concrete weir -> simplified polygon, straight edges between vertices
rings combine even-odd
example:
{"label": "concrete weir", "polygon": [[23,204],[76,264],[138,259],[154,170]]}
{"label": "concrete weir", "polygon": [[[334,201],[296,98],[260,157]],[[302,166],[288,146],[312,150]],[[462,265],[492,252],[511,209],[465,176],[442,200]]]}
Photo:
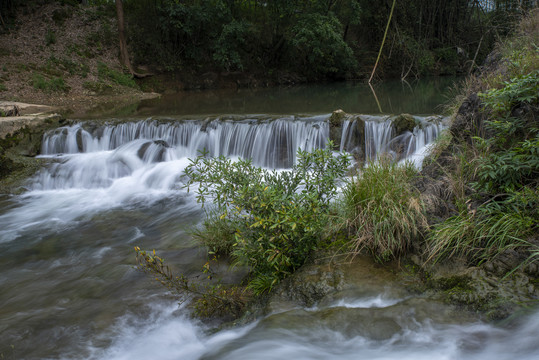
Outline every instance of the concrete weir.
{"label": "concrete weir", "polygon": [[7,101],[0,101],[0,139],[4,139],[7,135],[12,135],[18,131],[26,127],[32,127],[46,124],[58,119],[60,115],[53,113],[54,108],[49,106]]}

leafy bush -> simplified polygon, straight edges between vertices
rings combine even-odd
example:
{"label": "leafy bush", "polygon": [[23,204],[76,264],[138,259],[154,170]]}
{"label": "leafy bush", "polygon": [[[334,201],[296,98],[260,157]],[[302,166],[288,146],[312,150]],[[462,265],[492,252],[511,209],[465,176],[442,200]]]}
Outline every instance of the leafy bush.
{"label": "leafy bush", "polygon": [[48,93],[55,92],[66,92],[70,90],[69,85],[65,84],[64,79],[60,77],[56,77],[49,79],[47,79],[40,74],[34,74],[32,80],[32,84],[35,89],[38,89]]}
{"label": "leafy bush", "polygon": [[505,114],[517,103],[531,103],[536,102],[539,96],[539,70],[535,70],[528,74],[514,78],[503,83],[503,87],[499,89],[491,89],[480,95],[484,103],[498,114]]}
{"label": "leafy bush", "polygon": [[120,72],[113,69],[108,68],[107,65],[99,61],[97,65],[98,71],[98,75],[101,80],[106,79],[110,80],[119,85],[129,87],[136,88],[137,84],[131,75],[125,74]]}
{"label": "leafy bush", "polygon": [[252,32],[250,24],[245,21],[238,21],[234,20],[228,24],[224,25],[221,33],[216,43],[213,59],[228,71],[233,70],[242,70],[243,66],[242,59],[246,57],[242,55],[242,50],[247,44]]}
{"label": "leafy bush", "polygon": [[250,160],[233,161],[224,157],[212,158],[201,156],[191,161],[185,172],[188,177],[188,186],[192,187],[197,184],[197,200],[203,204],[208,200],[213,200],[213,205],[208,213],[209,217],[205,224],[204,232],[216,232],[212,224],[220,224],[217,235],[224,231],[234,235],[234,243],[230,245],[230,237],[225,237],[224,244],[218,247],[223,250],[233,249],[231,253],[237,264],[251,267],[252,276],[250,286],[257,294],[268,290],[303,264],[320,239],[322,229],[327,225],[329,204],[337,196],[337,183],[347,170],[350,160],[344,155],[333,156],[331,146],[310,153],[299,150],[297,156],[297,163],[288,171],[271,171],[253,166]]}
{"label": "leafy bush", "polygon": [[512,191],[517,190],[523,186],[536,181],[539,175],[539,132],[534,138],[520,142],[515,146],[505,151],[490,152],[479,160],[478,177],[480,188],[484,189],[492,193]]}
{"label": "leafy bush", "polygon": [[344,190],[344,202],[346,209],[345,218],[351,233],[351,249],[353,253],[357,253],[364,249],[369,250],[378,260],[382,261],[395,258],[404,253],[409,249],[413,240],[419,238],[426,223],[419,194],[411,185],[411,180],[418,174],[412,164],[399,165],[387,159],[382,159],[378,162],[369,164],[356,179],[348,184]]}
{"label": "leafy bush", "polygon": [[183,275],[175,275],[163,258],[159,257],[154,250],[151,252],[143,251],[136,245],[135,250],[137,259],[138,269],[149,274],[168,289],[175,292],[185,300],[187,298],[193,298],[194,307],[197,315],[209,318],[217,316],[229,316],[238,317],[242,313],[248,298],[249,294],[238,287],[225,287],[220,284],[214,285],[195,283]]}
{"label": "leafy bush", "polygon": [[320,75],[328,75],[341,73],[355,69],[356,64],[351,48],[344,42],[342,34],[342,26],[338,19],[333,15],[307,14],[298,20],[297,24],[291,29],[294,36],[291,41],[293,48],[294,57],[298,58],[306,69]]}
{"label": "leafy bush", "polygon": [[503,87],[499,89],[492,89],[480,95],[487,107],[493,110],[493,116],[485,123],[491,135],[487,138],[477,138],[478,145],[484,150],[485,154],[481,159],[478,174],[480,187],[492,193],[518,190],[521,187],[536,181],[539,175],[539,127],[534,119],[529,119],[525,116],[515,117],[511,116],[511,110],[516,106],[530,105],[536,106],[539,99],[539,69],[528,74],[504,83]]}

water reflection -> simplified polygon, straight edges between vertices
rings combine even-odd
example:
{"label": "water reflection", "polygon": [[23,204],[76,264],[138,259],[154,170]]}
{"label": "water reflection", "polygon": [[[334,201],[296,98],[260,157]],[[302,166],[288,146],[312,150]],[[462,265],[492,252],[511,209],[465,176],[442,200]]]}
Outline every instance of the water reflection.
{"label": "water reflection", "polygon": [[338,108],[350,113],[375,114],[390,114],[409,113],[418,115],[441,113],[440,105],[447,101],[452,87],[462,79],[457,77],[440,77],[417,80],[409,82],[393,81],[381,82],[373,85],[374,94],[367,83],[352,82],[306,85],[284,88],[243,89],[235,90],[228,89],[184,92],[164,95],[155,99],[143,100],[136,109],[131,106],[126,113],[125,108],[119,116],[193,115],[197,114],[296,114],[329,113]]}

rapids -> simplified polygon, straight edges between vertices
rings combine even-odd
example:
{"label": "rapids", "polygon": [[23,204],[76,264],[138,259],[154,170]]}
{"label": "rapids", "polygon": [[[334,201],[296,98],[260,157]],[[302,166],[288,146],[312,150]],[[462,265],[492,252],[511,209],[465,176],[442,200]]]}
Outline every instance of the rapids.
{"label": "rapids", "polygon": [[[311,150],[325,145],[330,137],[326,114],[314,116],[245,116],[240,119],[160,119],[81,122],[51,131],[44,136],[42,154],[51,162],[27,182],[27,193],[15,196],[0,195],[0,353],[4,358],[23,359],[282,359],[505,359],[510,358],[535,359],[539,357],[536,335],[539,330],[539,318],[537,314],[501,327],[485,324],[473,316],[398,289],[387,292],[383,283],[367,294],[360,288],[307,309],[275,306],[270,314],[250,325],[215,332],[190,317],[184,304],[179,306],[175,297],[134,269],[133,245],[156,250],[182,273],[197,276],[206,259],[205,252],[190,237],[189,230],[200,221],[202,213],[193,196],[183,186],[182,171],[203,148],[212,156],[249,157],[259,166],[285,169],[294,163],[297,149]],[[397,142],[400,152],[394,157],[413,160],[419,167],[427,147],[443,129],[443,125],[428,122],[425,117],[415,117],[423,126],[396,137],[387,116],[365,116],[365,137],[362,142],[352,136],[353,121],[343,123],[340,148],[347,151],[359,147],[368,160],[383,152],[395,152]],[[223,282],[235,282],[234,273],[226,273]]]}

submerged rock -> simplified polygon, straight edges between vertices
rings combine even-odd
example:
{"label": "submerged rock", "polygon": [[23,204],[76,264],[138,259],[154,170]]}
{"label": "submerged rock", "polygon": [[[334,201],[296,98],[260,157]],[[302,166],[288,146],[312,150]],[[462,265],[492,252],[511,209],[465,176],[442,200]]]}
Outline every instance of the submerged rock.
{"label": "submerged rock", "polygon": [[408,131],[409,132],[413,132],[414,129],[417,125],[415,118],[412,115],[408,114],[401,114],[392,119],[392,122],[395,129],[395,132],[397,136],[402,134]]}
{"label": "submerged rock", "polygon": [[457,305],[484,315],[488,320],[502,320],[525,308],[539,303],[539,291],[536,278],[520,270],[511,273],[512,269],[505,264],[488,262],[481,266],[468,266],[464,259],[454,259],[431,267],[425,275],[427,293],[432,293],[448,303]]}
{"label": "submerged rock", "polygon": [[[137,152],[137,156],[142,160],[147,160],[153,162],[161,162],[165,160],[166,149],[171,147],[166,141],[162,140],[155,140],[146,142],[141,146]],[[150,147],[152,147],[152,151],[149,152]]]}

